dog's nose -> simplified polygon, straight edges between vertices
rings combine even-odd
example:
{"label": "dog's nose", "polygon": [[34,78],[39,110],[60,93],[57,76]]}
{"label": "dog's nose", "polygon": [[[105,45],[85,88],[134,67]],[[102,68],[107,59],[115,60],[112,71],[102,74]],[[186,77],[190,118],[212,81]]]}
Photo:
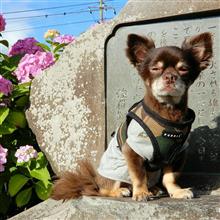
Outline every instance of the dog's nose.
{"label": "dog's nose", "polygon": [[178,76],[176,74],[170,73],[165,73],[167,74],[163,74],[163,80],[165,80],[167,84],[168,82],[170,84],[171,83],[175,83],[176,79],[177,81]]}

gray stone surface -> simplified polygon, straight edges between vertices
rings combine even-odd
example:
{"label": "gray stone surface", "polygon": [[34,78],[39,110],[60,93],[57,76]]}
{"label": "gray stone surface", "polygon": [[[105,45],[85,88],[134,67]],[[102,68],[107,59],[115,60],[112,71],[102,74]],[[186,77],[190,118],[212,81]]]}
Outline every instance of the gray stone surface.
{"label": "gray stone surface", "polygon": [[149,36],[154,40],[156,47],[167,46],[171,45],[181,47],[182,43],[186,37],[194,35],[204,32],[211,32],[213,36],[213,56],[211,65],[201,73],[198,78],[190,88],[189,93],[189,107],[195,111],[196,115],[196,119],[192,126],[188,162],[186,165],[187,172],[220,173],[220,159],[220,104],[218,100],[220,99],[220,64],[218,60],[220,59],[220,16],[206,17],[197,17],[198,15],[191,19],[186,19],[178,18],[170,20],[163,19],[159,22],[147,23],[138,23],[125,25],[118,28],[108,40],[106,47],[107,61],[106,76],[107,74],[107,127],[108,141],[111,137],[111,133],[118,127],[124,119],[128,109],[136,102],[143,98],[145,91],[145,87],[143,82],[133,65],[130,64],[125,52],[127,37],[131,32],[140,35]]}
{"label": "gray stone surface", "polygon": [[138,220],[146,219],[155,220],[215,220],[220,219],[220,196],[202,196],[202,197],[190,200],[178,200],[167,198],[162,198],[158,200],[143,202],[135,202],[130,199],[112,200],[114,199],[91,197],[84,197],[81,199],[70,201],[64,203],[48,200],[21,214],[10,219],[13,220],[33,220],[37,219],[44,220],[85,220],[83,219],[92,220],[125,220],[123,219]]}
{"label": "gray stone surface", "polygon": [[78,37],[77,41],[67,47],[59,60],[54,66],[47,70],[33,81],[30,100],[31,104],[30,109],[26,112],[29,124],[36,136],[39,144],[41,148],[45,153],[55,173],[59,174],[64,170],[70,170],[76,167],[78,159],[89,158],[96,166],[105,147],[104,100],[104,42],[106,37],[110,34],[112,29],[117,23],[168,16],[172,15],[220,8],[220,3],[218,0],[206,1],[171,1],[167,0],[155,1],[143,1],[129,0],[125,7],[116,19],[106,24],[98,25]]}

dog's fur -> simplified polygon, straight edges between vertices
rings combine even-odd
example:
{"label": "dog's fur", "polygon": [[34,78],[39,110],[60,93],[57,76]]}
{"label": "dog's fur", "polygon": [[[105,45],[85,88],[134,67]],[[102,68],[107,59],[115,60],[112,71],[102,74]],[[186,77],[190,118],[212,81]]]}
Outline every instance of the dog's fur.
{"label": "dog's fur", "polygon": [[[144,97],[144,101],[148,106],[151,109],[162,117],[174,122],[181,122],[185,115],[187,108],[188,90],[202,70],[206,69],[212,56],[212,38],[210,33],[203,33],[198,35],[185,39],[181,48],[173,46],[156,48],[153,41],[151,39],[133,34],[128,35],[126,54],[129,60],[137,69],[139,74],[143,80],[146,88],[146,93]],[[66,172],[60,179],[56,181],[53,189],[52,198],[57,200],[77,198],[83,195],[104,196],[116,197],[129,196],[131,187],[127,184],[105,178],[99,175],[93,168],[90,163],[86,161],[79,162],[79,169],[75,172]],[[127,163],[129,173],[132,183],[132,199],[139,201],[148,198],[154,191],[147,188],[147,183],[149,179],[149,174],[144,165],[144,159],[137,154],[127,144],[122,145],[122,151]],[[176,178],[179,174],[179,171],[184,161],[184,154],[181,162],[172,166],[167,166],[162,169],[162,183],[171,197],[176,198],[192,198],[194,193],[189,189],[182,189],[176,182]]]}

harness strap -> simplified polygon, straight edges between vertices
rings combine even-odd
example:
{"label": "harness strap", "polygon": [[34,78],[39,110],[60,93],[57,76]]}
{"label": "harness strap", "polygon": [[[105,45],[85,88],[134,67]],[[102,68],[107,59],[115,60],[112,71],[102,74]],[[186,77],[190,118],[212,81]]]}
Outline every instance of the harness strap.
{"label": "harness strap", "polygon": [[165,126],[178,128],[181,129],[187,126],[191,126],[195,119],[195,113],[192,109],[188,108],[187,111],[187,119],[184,121],[180,123],[178,122],[173,122],[168,120],[164,118],[163,118],[155,112],[150,109],[144,102],[142,99],[142,105],[145,112],[151,117],[159,123]]}
{"label": "harness strap", "polygon": [[154,135],[150,129],[142,120],[142,119],[137,116],[134,112],[130,111],[129,113],[128,111],[127,118],[133,119],[142,127],[149,137],[152,143],[154,149],[153,156],[154,160],[156,161],[161,159],[161,155],[159,146],[157,141]]}

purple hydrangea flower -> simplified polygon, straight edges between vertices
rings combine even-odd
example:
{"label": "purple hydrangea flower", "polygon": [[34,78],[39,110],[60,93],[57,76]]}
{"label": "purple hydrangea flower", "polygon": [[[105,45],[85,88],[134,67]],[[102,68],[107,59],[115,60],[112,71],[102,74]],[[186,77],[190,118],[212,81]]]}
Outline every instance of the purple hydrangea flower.
{"label": "purple hydrangea flower", "polygon": [[5,79],[1,74],[0,76],[0,93],[2,93],[7,96],[10,94],[13,88],[13,86],[10,80]]}
{"label": "purple hydrangea flower", "polygon": [[20,82],[28,82],[35,77],[41,73],[42,71],[43,70],[54,64],[55,60],[52,53],[48,52],[42,52],[38,51],[34,54],[25,54],[25,55],[20,61],[17,68],[14,73],[19,81]]}
{"label": "purple hydrangea flower", "polygon": [[75,39],[75,37],[71,35],[69,35],[65,34],[67,35],[62,35],[55,37],[53,41],[62,44],[60,43],[64,43],[68,44],[74,41]]}
{"label": "purple hydrangea flower", "polygon": [[7,158],[5,157],[7,157],[7,153],[8,149],[2,147],[2,145],[0,145],[0,172],[2,172],[6,169],[5,168],[3,164],[5,164],[7,162]]}
{"label": "purple hydrangea flower", "polygon": [[41,51],[42,53],[43,49],[35,44],[37,43],[39,42],[35,39],[36,38],[31,37],[23,39],[22,40],[18,40],[11,48],[9,52],[9,55],[12,56],[20,54],[22,55],[25,54],[34,54],[38,51]]}
{"label": "purple hydrangea flower", "polygon": [[3,15],[0,14],[0,32],[4,31],[5,29],[5,27],[6,23],[4,18]]}
{"label": "purple hydrangea flower", "polygon": [[15,157],[17,157],[17,161],[18,163],[27,162],[31,159],[33,158],[37,158],[38,154],[36,150],[32,147],[34,146],[27,145],[25,146],[20,146],[19,149],[18,148],[15,154]]}

